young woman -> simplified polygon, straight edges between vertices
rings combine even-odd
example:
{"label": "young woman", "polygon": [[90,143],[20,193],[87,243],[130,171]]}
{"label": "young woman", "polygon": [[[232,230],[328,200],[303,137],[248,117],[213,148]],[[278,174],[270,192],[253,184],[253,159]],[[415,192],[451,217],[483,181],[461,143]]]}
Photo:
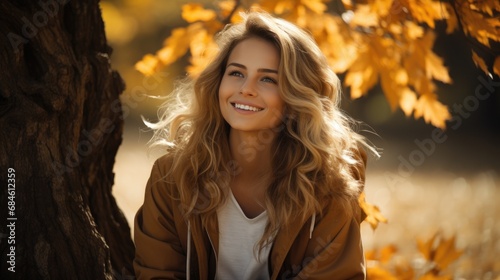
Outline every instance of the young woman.
{"label": "young woman", "polygon": [[351,129],[349,119],[339,109],[340,90],[337,76],[331,71],[325,58],[311,37],[293,24],[262,13],[253,12],[246,15],[243,23],[226,27],[218,36],[220,52],[197,79],[179,86],[165,105],[161,121],[155,125],[155,143],[165,147],[167,154],[156,161],[146,188],[145,200],[136,217],[135,224],[136,257],[133,265],[139,279],[365,279],[364,259],[359,225],[363,218],[356,199],[364,184],[365,153],[360,147],[364,139]]}

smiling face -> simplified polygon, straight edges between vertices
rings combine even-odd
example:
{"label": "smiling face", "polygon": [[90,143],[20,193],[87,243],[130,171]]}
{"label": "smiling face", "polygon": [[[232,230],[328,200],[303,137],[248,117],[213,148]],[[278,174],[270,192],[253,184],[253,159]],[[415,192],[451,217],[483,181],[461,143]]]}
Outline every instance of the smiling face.
{"label": "smiling face", "polygon": [[248,132],[254,132],[271,129],[278,126],[282,117],[285,106],[284,102],[280,96],[278,84],[278,68],[280,61],[278,49],[271,43],[263,39],[255,37],[251,37],[237,44],[229,56],[225,71],[219,89],[219,101],[222,115],[229,124],[233,130],[238,130]]}

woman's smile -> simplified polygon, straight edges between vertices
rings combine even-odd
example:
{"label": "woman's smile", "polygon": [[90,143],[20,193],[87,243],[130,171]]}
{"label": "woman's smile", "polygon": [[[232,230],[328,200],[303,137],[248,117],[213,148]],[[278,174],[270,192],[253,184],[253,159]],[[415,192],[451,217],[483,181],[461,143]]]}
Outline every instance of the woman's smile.
{"label": "woman's smile", "polygon": [[259,107],[246,104],[234,102],[231,102],[231,104],[237,111],[252,112],[258,112],[264,110],[263,108],[259,108]]}

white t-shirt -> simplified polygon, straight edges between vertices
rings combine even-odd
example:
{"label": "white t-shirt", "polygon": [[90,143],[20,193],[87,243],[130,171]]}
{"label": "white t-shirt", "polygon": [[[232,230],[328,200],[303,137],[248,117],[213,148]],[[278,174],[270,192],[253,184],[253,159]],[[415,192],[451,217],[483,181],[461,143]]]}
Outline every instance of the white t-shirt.
{"label": "white t-shirt", "polygon": [[254,251],[255,246],[261,238],[264,232],[268,218],[266,210],[258,216],[252,219],[247,218],[231,191],[226,204],[217,211],[219,227],[219,251],[217,259],[216,280],[265,280],[270,279],[268,268],[268,259],[270,250],[272,244],[269,244],[260,251],[259,260],[255,257],[259,250]]}

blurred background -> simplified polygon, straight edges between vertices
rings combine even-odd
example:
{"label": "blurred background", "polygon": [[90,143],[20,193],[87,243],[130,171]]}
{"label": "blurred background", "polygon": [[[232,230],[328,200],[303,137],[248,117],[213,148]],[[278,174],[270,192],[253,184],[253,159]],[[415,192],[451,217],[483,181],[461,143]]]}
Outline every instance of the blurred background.
{"label": "blurred background", "polygon": [[[418,251],[417,241],[428,239],[438,232],[447,238],[456,237],[456,247],[464,252],[451,268],[453,279],[500,279],[500,82],[498,78],[487,87],[483,84],[489,79],[473,63],[470,52],[471,42],[460,32],[445,34],[444,27],[437,26],[438,35],[434,50],[443,59],[453,81],[451,85],[439,83],[437,92],[441,101],[449,107],[455,120],[444,132],[422,121],[406,117],[401,110],[392,111],[379,85],[370,91],[367,96],[354,100],[349,99],[349,90],[344,90],[343,109],[354,118],[363,122],[362,133],[381,150],[382,158],[369,157],[365,191],[368,202],[377,206],[389,222],[373,230],[366,222],[361,225],[365,250],[376,250],[393,243],[397,249],[394,260],[407,262],[414,267],[422,266],[424,261]],[[157,118],[157,110],[162,101],[160,97],[168,95],[177,79],[185,77],[186,57],[165,69],[153,78],[145,76],[134,69],[134,65],[146,54],[155,52],[162,47],[164,39],[168,37],[172,28],[187,25],[181,17],[181,6],[192,1],[132,0],[113,1],[109,0],[101,3],[108,41],[113,50],[112,65],[121,75],[128,87],[122,95],[125,119],[125,130],[122,143],[116,158],[114,195],[132,227],[134,214],[143,202],[144,189],[152,164],[162,153],[157,151],[148,151],[147,142],[153,134],[143,123],[141,118],[155,122]],[[482,85],[482,94],[489,96],[483,100],[473,99],[477,88]],[[213,1],[195,1],[199,3],[211,5]]]}

